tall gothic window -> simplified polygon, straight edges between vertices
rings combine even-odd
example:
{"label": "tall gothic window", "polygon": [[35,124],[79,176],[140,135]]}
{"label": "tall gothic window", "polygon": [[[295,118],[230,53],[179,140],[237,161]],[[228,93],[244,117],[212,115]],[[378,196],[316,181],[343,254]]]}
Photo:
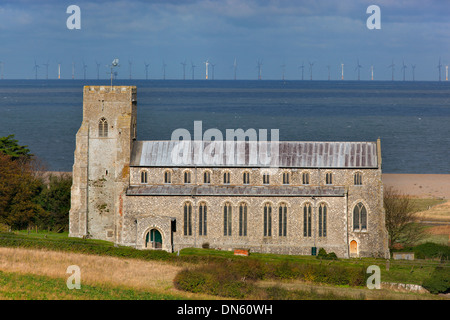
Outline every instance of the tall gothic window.
{"label": "tall gothic window", "polygon": [[272,235],[271,231],[272,227],[272,206],[268,203],[267,202],[264,206],[264,226],[263,224],[264,230],[264,236],[267,237],[271,237]]}
{"label": "tall gothic window", "polygon": [[353,211],[353,230],[356,231],[363,231],[367,229],[367,211],[365,207],[362,203],[358,203],[355,207]]}
{"label": "tall gothic window", "polygon": [[108,137],[108,123],[106,119],[105,118],[101,118],[98,123],[98,127],[99,137]]}
{"label": "tall gothic window", "polygon": [[247,204],[245,203],[241,203],[239,207],[239,236],[247,236]]}
{"label": "tall gothic window", "polygon": [[311,237],[311,222],[312,212],[312,208],[310,203],[306,203],[304,206],[303,211],[303,233],[304,237]]}
{"label": "tall gothic window", "polygon": [[207,235],[207,207],[206,203],[202,202],[199,206],[199,235],[202,236],[202,235],[205,236]]}
{"label": "tall gothic window", "polygon": [[184,204],[184,235],[187,236],[191,236],[192,234],[192,204],[187,202],[187,203]]}
{"label": "tall gothic window", "polygon": [[325,203],[321,203],[319,207],[319,230],[319,237],[326,237],[327,235],[327,207]]}
{"label": "tall gothic window", "polygon": [[287,205],[284,203],[282,203],[279,208],[279,237],[284,236],[284,238],[287,234]]}
{"label": "tall gothic window", "polygon": [[223,209],[223,222],[224,232],[224,236],[231,236],[232,228],[232,208],[231,204],[227,202],[224,206]]}

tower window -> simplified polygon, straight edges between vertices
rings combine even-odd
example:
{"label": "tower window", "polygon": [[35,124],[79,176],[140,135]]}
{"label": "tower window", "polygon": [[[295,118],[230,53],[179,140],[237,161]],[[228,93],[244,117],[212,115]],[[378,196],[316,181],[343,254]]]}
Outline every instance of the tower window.
{"label": "tower window", "polygon": [[190,184],[191,182],[191,172],[189,171],[185,171],[184,174],[184,183],[186,184]]}
{"label": "tower window", "polygon": [[250,173],[248,172],[244,172],[243,175],[243,184],[247,185],[250,184]]}
{"label": "tower window", "polygon": [[230,172],[224,172],[223,177],[223,183],[226,184],[230,184]]}
{"label": "tower window", "polygon": [[362,174],[360,172],[356,172],[354,175],[354,185],[362,185]]}
{"label": "tower window", "polygon": [[269,184],[270,182],[269,177],[269,173],[264,173],[263,176],[263,184]]}
{"label": "tower window", "polygon": [[326,174],[326,184],[329,185],[333,184],[332,174],[333,173],[329,172],[327,173]]}
{"label": "tower window", "polygon": [[285,185],[289,185],[290,183],[290,176],[289,172],[283,172],[283,184]]}
{"label": "tower window", "polygon": [[310,183],[310,174],[308,172],[304,172],[302,175],[302,184],[305,185],[309,185]]}
{"label": "tower window", "polygon": [[169,184],[171,183],[171,172],[170,170],[166,170],[164,173],[164,183]]}
{"label": "tower window", "polygon": [[204,184],[210,184],[211,182],[211,175],[210,171],[205,171],[204,174]]}
{"label": "tower window", "polygon": [[147,184],[148,182],[148,172],[146,171],[141,171],[141,183],[143,184]]}
{"label": "tower window", "polygon": [[106,119],[105,118],[101,118],[99,121],[98,125],[99,133],[99,137],[108,137],[108,123]]}

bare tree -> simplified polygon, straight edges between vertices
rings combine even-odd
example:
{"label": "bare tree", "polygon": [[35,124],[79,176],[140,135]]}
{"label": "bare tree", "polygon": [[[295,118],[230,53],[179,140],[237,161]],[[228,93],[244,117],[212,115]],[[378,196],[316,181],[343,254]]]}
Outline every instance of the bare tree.
{"label": "bare tree", "polygon": [[407,245],[411,245],[420,240],[424,237],[424,233],[423,226],[419,225],[415,214],[416,210],[411,200],[410,196],[402,194],[399,191],[392,187],[387,187],[384,191],[384,203],[386,226],[388,233],[391,247],[396,243],[402,243]]}

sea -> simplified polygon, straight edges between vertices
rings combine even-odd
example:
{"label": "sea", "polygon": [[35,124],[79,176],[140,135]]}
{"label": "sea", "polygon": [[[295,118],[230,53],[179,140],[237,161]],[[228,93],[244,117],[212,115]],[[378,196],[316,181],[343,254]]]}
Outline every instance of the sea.
{"label": "sea", "polygon": [[[450,174],[450,82],[416,81],[345,81],[215,80],[114,80],[114,85],[133,85],[137,87],[137,130],[138,140],[170,140],[174,131],[181,128],[194,134],[194,121],[201,121],[203,132],[212,128],[220,130],[225,135],[227,129],[260,130],[278,129],[280,141],[374,141],[381,138],[382,168],[385,173]],[[0,137],[13,134],[21,145],[27,145],[33,154],[43,162],[49,171],[71,171],[74,162],[75,136],[82,122],[83,85],[110,85],[110,79],[100,80],[0,80]]]}

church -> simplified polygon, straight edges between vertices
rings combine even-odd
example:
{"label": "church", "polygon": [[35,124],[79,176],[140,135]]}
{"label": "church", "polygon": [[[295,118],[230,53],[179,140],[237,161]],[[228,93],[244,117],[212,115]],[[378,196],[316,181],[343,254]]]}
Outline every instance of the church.
{"label": "church", "polygon": [[[299,255],[315,255],[321,247],[341,258],[360,257],[389,257],[388,241],[383,204],[381,140],[364,142],[290,141],[244,141],[228,144],[224,141],[183,141],[180,148],[180,141],[137,141],[137,88],[133,86],[85,86],[83,94],[83,119],[76,136],[68,236],[107,240],[117,244],[145,250],[162,250],[173,252],[189,247],[225,250],[245,249],[254,252]],[[212,154],[215,161],[191,161],[199,154]]]}

